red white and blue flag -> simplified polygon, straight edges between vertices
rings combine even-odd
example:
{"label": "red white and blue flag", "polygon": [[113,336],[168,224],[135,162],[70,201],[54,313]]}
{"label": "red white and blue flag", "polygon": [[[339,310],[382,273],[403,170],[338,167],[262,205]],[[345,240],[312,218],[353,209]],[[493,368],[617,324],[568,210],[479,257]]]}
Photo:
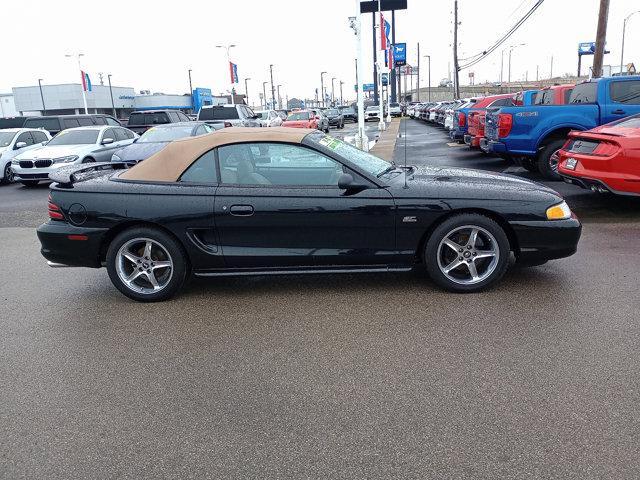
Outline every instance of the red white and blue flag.
{"label": "red white and blue flag", "polygon": [[237,64],[235,64],[231,62],[229,62],[230,75],[231,81],[232,84],[239,83],[238,73],[237,70]]}
{"label": "red white and blue flag", "polygon": [[381,46],[381,50],[385,50],[389,49],[390,45],[389,37],[391,26],[384,18],[382,11],[380,14],[380,20]]}
{"label": "red white and blue flag", "polygon": [[92,91],[92,85],[88,73],[81,71],[81,75],[83,90],[86,91]]}

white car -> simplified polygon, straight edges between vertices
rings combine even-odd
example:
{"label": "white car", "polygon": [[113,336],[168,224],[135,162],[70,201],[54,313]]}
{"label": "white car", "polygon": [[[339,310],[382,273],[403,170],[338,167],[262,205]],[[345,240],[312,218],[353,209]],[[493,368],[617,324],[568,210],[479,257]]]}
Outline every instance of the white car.
{"label": "white car", "polygon": [[366,108],[364,115],[364,121],[366,122],[370,120],[379,120],[379,114],[380,108],[378,105],[374,105]]}
{"label": "white car", "polygon": [[397,116],[402,116],[402,109],[400,103],[390,103],[390,105],[389,112],[392,117]]}
{"label": "white car", "polygon": [[18,128],[0,129],[0,164],[1,168],[0,175],[0,183],[12,183],[14,177],[11,162],[16,156],[29,150],[41,147],[52,138],[47,131],[39,129]]}
{"label": "white car", "polygon": [[260,126],[265,127],[277,127],[282,125],[283,120],[281,116],[274,110],[264,110],[262,111],[257,111],[255,112],[259,117]]}
{"label": "white car", "polygon": [[13,159],[11,163],[15,181],[19,181],[26,186],[32,186],[37,184],[41,181],[48,181],[50,173],[61,167],[76,164],[92,162],[109,162],[115,150],[130,144],[139,136],[124,127],[106,126],[95,126],[93,127],[82,127],[66,129],[60,132],[44,146],[20,154]]}

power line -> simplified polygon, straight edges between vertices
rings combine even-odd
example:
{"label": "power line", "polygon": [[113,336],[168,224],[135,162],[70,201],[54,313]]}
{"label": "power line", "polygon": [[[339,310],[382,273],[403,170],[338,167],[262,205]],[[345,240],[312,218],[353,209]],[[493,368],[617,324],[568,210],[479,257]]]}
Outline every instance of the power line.
{"label": "power line", "polygon": [[464,60],[470,60],[468,63],[459,67],[460,70],[471,67],[484,59],[488,55],[494,51],[508,39],[542,4],[545,0],[538,0],[532,7],[506,34],[490,47],[488,49],[484,50],[478,54],[472,56]]}

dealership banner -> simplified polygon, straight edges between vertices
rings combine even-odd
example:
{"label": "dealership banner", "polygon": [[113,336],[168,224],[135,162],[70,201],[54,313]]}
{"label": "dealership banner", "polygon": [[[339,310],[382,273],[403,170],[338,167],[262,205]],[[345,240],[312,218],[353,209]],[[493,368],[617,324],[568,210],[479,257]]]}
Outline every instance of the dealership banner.
{"label": "dealership banner", "polygon": [[92,85],[88,73],[81,71],[81,75],[83,90],[86,91],[92,91]]}
{"label": "dealership banner", "polygon": [[406,64],[406,43],[397,43],[393,45],[393,55],[395,66],[402,66]]}
{"label": "dealership banner", "polygon": [[237,69],[237,64],[235,64],[229,61],[231,84],[239,83],[239,81]]}

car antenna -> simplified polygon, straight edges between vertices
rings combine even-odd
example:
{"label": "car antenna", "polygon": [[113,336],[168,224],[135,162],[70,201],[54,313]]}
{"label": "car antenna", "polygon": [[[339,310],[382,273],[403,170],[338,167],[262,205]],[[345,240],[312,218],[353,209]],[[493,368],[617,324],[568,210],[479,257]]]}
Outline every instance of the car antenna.
{"label": "car antenna", "polygon": [[404,138],[404,184],[403,188],[408,190],[407,179],[407,145],[406,128],[406,124],[407,120],[405,119],[401,119],[401,120],[404,124],[404,130],[403,134]]}

